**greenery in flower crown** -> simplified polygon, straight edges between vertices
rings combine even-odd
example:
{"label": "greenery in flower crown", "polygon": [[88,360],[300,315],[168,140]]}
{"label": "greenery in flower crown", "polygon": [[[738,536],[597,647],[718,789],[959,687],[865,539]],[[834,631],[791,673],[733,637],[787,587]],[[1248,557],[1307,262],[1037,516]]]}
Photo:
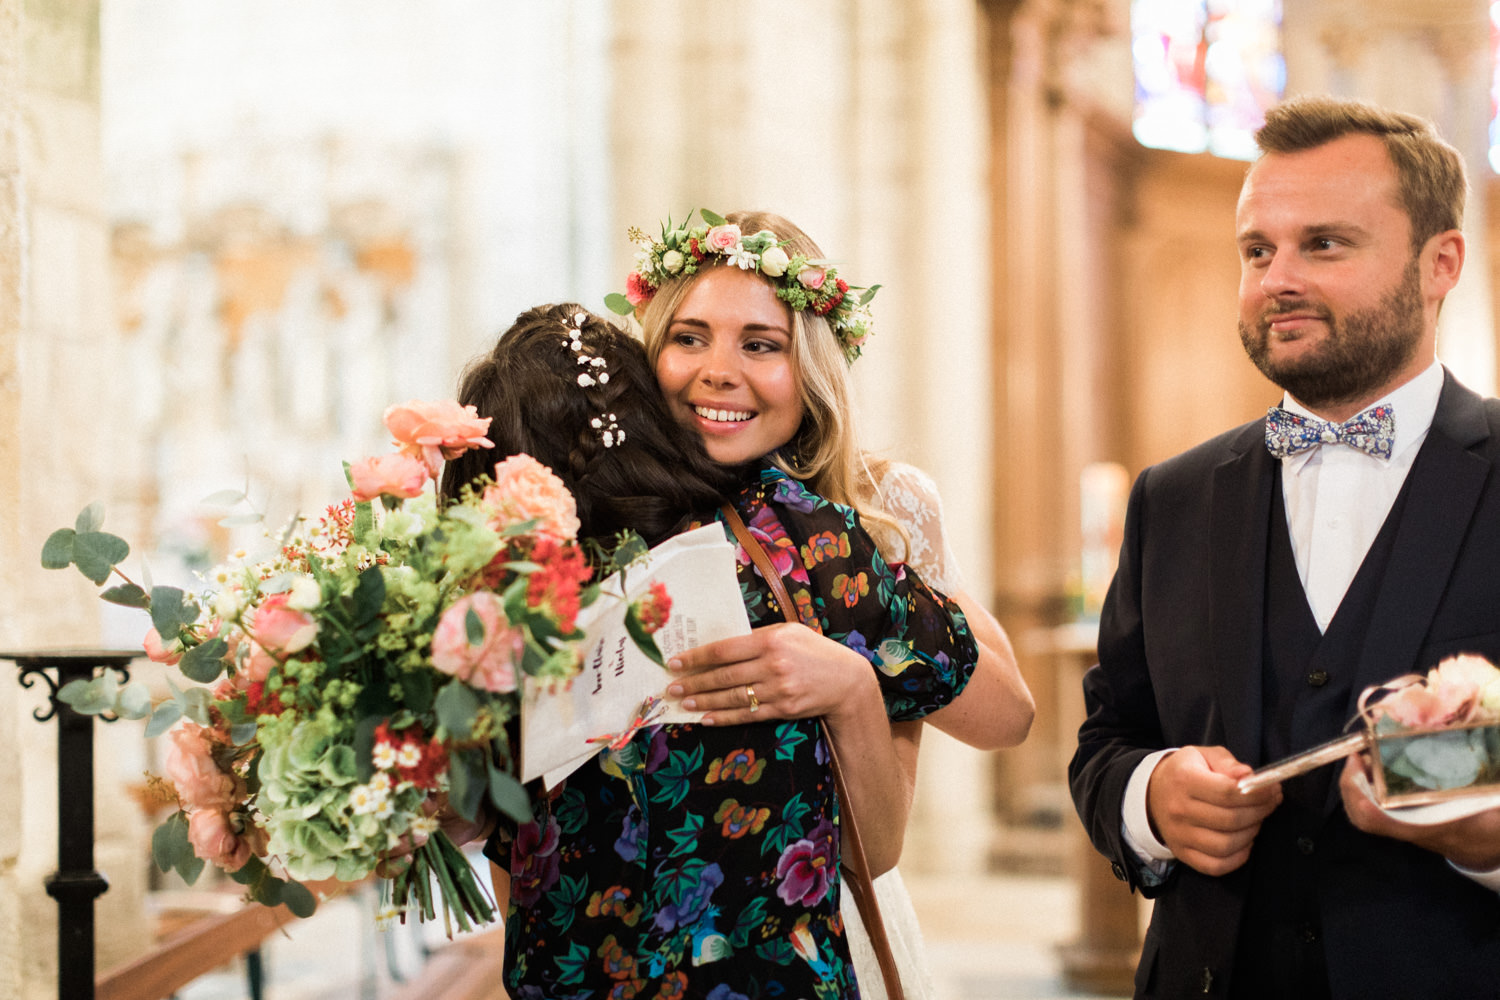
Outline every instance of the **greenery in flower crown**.
{"label": "greenery in flower crown", "polygon": [[606,296],[606,305],[617,314],[630,315],[649,301],[666,280],[693,275],[704,265],[722,262],[763,275],[774,282],[777,297],[795,311],[809,311],[828,320],[848,363],[854,363],[873,329],[868,304],[881,286],[877,285],[864,289],[851,287],[826,259],[810,259],[802,254],[788,254],[784,247],[788,243],[767,229],[747,235],[723,217],[704,209],[697,212],[704,222],[692,226],[692,210],[683,224],[674,226],[669,218],[663,225],[659,240],[632,226],[628,236],[638,247],[635,271],[628,277],[626,293]]}
{"label": "greenery in flower crown", "polygon": [[[153,626],[144,643],[151,660],[177,666],[187,684],[168,683],[173,696],[157,705],[139,680],[122,687],[112,673],[65,686],[57,696],[79,712],[148,719],[147,736],[168,735],[164,778],[152,779],[162,801],[179,807],[152,837],[156,863],[194,881],[208,860],[247,886],[249,898],[307,915],[316,902],[299,880],[355,880],[394,868],[384,919],[412,910],[432,920],[435,883],[445,916],[462,930],[493,919],[493,907],[437,818],[444,809],[477,822],[483,804],[522,823],[531,818],[528,796],[518,782],[507,724],[518,714],[523,677],[565,684],[580,670],[578,612],[598,595],[577,535],[579,525],[572,497],[552,472],[525,454],[497,463],[493,476],[446,503],[424,488],[446,459],[490,443],[472,405],[413,402],[387,410],[386,423],[402,450],[345,467],[354,492],[315,522],[299,521],[278,539],[275,554],[258,562],[239,557],[209,574],[210,589],[195,595],[174,587],[141,587],[118,570],[130,551],[125,540],[102,531],[103,512],[92,506],[47,539],[41,561],[48,569],[74,566],[99,586],[117,574],[124,582],[101,593],[106,601],[149,611]],[[669,601],[664,595],[629,609],[631,634],[650,656]]]}

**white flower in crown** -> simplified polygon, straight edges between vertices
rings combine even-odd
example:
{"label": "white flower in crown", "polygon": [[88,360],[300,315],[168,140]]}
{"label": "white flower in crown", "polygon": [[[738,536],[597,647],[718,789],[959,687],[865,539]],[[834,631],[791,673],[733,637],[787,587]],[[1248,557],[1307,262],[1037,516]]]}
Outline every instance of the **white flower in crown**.
{"label": "white flower in crown", "polygon": [[[675,275],[680,272],[685,262],[685,258],[681,252],[669,249],[661,256],[661,266],[668,274]],[[637,270],[644,270],[638,264]]]}
{"label": "white flower in crown", "polygon": [[760,254],[760,269],[762,273],[770,277],[782,277],[791,259],[780,246],[771,246]]}
{"label": "white flower in crown", "polygon": [[746,248],[743,243],[723,252],[729,262],[743,270],[754,270],[757,263],[760,259],[760,255],[752,252]]}

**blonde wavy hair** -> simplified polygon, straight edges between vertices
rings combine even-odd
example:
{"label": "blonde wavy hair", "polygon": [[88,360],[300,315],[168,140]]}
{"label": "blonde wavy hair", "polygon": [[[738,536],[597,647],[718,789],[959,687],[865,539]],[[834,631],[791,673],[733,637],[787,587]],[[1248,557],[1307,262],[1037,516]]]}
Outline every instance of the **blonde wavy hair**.
{"label": "blonde wavy hair", "polygon": [[[811,490],[826,499],[853,507],[864,522],[872,522],[899,537],[905,547],[910,541],[902,525],[885,511],[874,472],[858,444],[852,423],[847,361],[827,319],[790,308],[790,357],[803,405],[803,421],[791,440],[766,458],[785,474],[807,484]],[[694,275],[665,281],[648,304],[637,312],[642,327],[644,343],[653,369],[666,345],[671,320],[704,268]],[[724,217],[747,234],[769,229],[786,242],[787,252],[818,260],[826,255],[807,234],[784,217],[768,212],[733,212]]]}

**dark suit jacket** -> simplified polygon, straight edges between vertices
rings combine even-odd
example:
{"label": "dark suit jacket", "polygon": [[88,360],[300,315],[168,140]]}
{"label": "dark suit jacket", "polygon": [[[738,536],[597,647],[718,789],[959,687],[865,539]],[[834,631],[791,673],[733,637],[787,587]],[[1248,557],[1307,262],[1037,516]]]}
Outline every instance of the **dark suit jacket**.
{"label": "dark suit jacket", "polygon": [[[1162,886],[1146,886],[1121,833],[1123,794],[1134,767],[1152,750],[1183,745],[1223,745],[1246,764],[1261,765],[1261,706],[1267,538],[1276,460],[1264,448],[1262,421],[1241,426],[1140,474],[1131,494],[1118,570],[1103,608],[1098,662],[1083,681],[1088,713],[1069,772],[1073,798],[1091,839],[1121,878],[1157,900],[1136,980],[1137,996],[1224,995],[1231,973],[1249,866],[1222,878],[1208,877],[1178,863]],[[1360,658],[1346,719],[1355,715],[1353,699],[1365,686],[1431,666],[1454,652],[1475,652],[1500,662],[1500,401],[1478,397],[1446,374],[1433,426],[1409,474],[1405,505]],[[1329,976],[1335,997],[1500,997],[1500,896],[1460,876],[1435,854],[1392,840],[1367,836],[1348,824],[1335,790],[1330,797],[1318,888]]]}

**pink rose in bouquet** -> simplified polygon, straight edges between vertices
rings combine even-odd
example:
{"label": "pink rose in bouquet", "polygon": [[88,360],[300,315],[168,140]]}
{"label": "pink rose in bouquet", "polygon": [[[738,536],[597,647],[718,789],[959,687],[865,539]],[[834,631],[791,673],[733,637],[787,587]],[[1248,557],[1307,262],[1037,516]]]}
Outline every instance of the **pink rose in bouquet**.
{"label": "pink rose in bouquet", "polygon": [[254,852],[255,845],[250,837],[242,836],[236,832],[233,818],[230,813],[215,809],[205,809],[192,812],[188,820],[188,838],[196,856],[229,872],[239,871],[247,863]]}
{"label": "pink rose in bouquet", "polygon": [[353,484],[353,498],[359,502],[367,502],[384,495],[406,499],[417,497],[422,493],[429,478],[428,468],[422,460],[404,452],[397,452],[369,458],[350,464],[350,474]]}
{"label": "pink rose in bouquet", "polygon": [[245,791],[243,780],[220,767],[214,756],[215,747],[222,745],[213,730],[186,721],[169,731],[170,744],[165,755],[164,768],[185,808],[192,810],[227,809],[239,802]]}
{"label": "pink rose in bouquet", "polygon": [[[432,664],[436,669],[484,690],[499,693],[511,692],[516,689],[516,665],[522,636],[509,626],[499,597],[487,590],[462,597],[445,611],[439,621],[432,638]],[[478,624],[479,636],[470,634],[470,614]]]}
{"label": "pink rose in bouquet", "polygon": [[249,631],[256,643],[268,653],[286,655],[298,652],[309,646],[317,636],[318,622],[309,614],[289,606],[289,595],[282,593],[267,597],[254,612]]}
{"label": "pink rose in bouquet", "polygon": [[461,405],[452,400],[429,402],[413,400],[406,403],[388,408],[385,415],[385,423],[404,453],[420,457],[433,477],[437,477],[443,460],[454,458],[471,448],[494,446],[485,436],[492,418],[478,416],[476,408],[471,405]]}
{"label": "pink rose in bouquet", "polygon": [[563,483],[549,468],[523,452],[496,464],[493,484],[485,489],[483,501],[509,517],[539,521],[534,532],[563,540],[575,539],[580,526],[575,500]]}
{"label": "pink rose in bouquet", "polygon": [[153,627],[146,634],[143,640],[143,647],[148,658],[154,662],[170,665],[175,665],[180,662],[184,651],[180,642],[175,642],[169,645],[163,642],[157,630]]}

